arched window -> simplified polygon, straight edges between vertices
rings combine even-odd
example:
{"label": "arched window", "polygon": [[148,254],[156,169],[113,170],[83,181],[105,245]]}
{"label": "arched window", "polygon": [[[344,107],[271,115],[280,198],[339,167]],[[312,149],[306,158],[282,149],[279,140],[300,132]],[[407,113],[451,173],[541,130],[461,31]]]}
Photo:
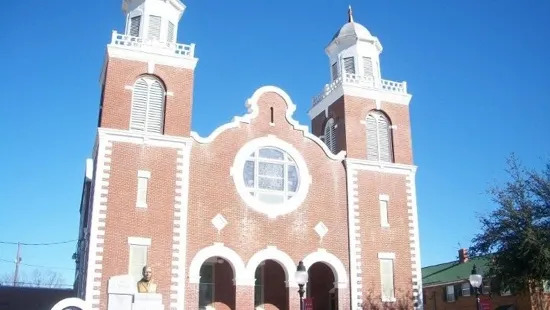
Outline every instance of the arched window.
{"label": "arched window", "polygon": [[367,159],[386,162],[393,162],[392,138],[391,133],[390,122],[386,116],[379,112],[371,112],[367,117],[366,121],[367,141]]}
{"label": "arched window", "polygon": [[145,76],[138,79],[134,84],[133,89],[131,113],[130,130],[134,131],[138,131],[163,134],[164,120],[165,92],[160,80],[150,76]]}
{"label": "arched window", "polygon": [[330,118],[326,123],[324,130],[324,140],[329,149],[332,153],[335,153],[336,149],[336,131],[335,122],[333,118]]}

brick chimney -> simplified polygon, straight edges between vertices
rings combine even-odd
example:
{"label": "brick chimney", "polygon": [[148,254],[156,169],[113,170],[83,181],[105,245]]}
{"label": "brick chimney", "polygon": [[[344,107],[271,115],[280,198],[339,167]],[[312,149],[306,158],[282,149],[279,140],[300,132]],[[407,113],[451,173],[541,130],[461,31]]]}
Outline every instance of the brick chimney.
{"label": "brick chimney", "polygon": [[462,248],[464,249],[459,249],[458,251],[459,263],[464,263],[468,261],[469,259],[467,249]]}

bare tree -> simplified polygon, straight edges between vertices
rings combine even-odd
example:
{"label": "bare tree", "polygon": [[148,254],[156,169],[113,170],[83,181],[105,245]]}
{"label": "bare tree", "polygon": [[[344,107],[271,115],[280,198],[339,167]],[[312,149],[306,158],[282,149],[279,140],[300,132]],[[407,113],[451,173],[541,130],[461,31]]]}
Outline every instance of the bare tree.
{"label": "bare tree", "polygon": [[[44,271],[44,270],[35,269],[29,275],[25,273],[20,273],[19,278],[16,285],[22,287],[31,287],[54,288],[59,288],[64,286],[65,279],[63,277],[60,273],[49,270]],[[14,286],[14,273],[6,273],[0,277],[0,285],[7,286]]]}

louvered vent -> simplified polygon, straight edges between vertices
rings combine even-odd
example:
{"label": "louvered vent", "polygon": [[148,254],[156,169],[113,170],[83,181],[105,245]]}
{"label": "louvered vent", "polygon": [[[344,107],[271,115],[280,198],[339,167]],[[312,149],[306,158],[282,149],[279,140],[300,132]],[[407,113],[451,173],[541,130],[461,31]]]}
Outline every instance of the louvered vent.
{"label": "louvered vent", "polygon": [[372,61],[371,57],[363,57],[363,65],[364,75],[367,76],[373,76],[374,74],[373,68]]}
{"label": "louvered vent", "polygon": [[333,80],[336,80],[339,76],[338,68],[338,64],[336,63],[334,63],[331,68],[332,70],[332,74]]}
{"label": "louvered vent", "polygon": [[344,68],[346,73],[354,74],[356,73],[355,70],[354,57],[348,57],[343,59],[344,61]]}
{"label": "louvered vent", "polygon": [[367,160],[374,160],[386,162],[392,162],[393,160],[392,140],[390,124],[388,119],[380,113],[375,112],[368,115],[366,122],[367,148]]}
{"label": "louvered vent", "polygon": [[336,139],[335,124],[334,119],[330,118],[327,122],[325,126],[324,134],[325,138],[325,143],[333,154],[336,150]]}
{"label": "louvered vent", "polygon": [[133,89],[131,115],[130,126],[130,130],[135,131],[144,131],[152,133],[163,133],[164,121],[164,116],[165,94],[164,89],[159,81],[150,77],[144,77],[135,82]]}
{"label": "louvered vent", "polygon": [[136,17],[132,17],[130,23],[130,35],[135,37],[139,37],[140,33],[141,16],[134,16]]}
{"label": "louvered vent", "polygon": [[159,16],[149,15],[149,20],[148,39],[153,40],[157,40],[157,42],[160,38],[161,22],[161,17]]}
{"label": "louvered vent", "polygon": [[367,118],[366,122],[367,140],[367,160],[378,160],[378,148],[377,125],[377,121],[374,115],[370,114]]}
{"label": "louvered vent", "polygon": [[173,23],[171,22],[168,23],[167,38],[167,42],[174,42],[174,35],[175,27]]}
{"label": "louvered vent", "polygon": [[389,123],[387,119],[381,115],[380,115],[378,119],[378,124],[379,156],[379,160],[385,162],[392,162],[391,149],[391,137]]}
{"label": "louvered vent", "polygon": [[133,90],[132,102],[131,117],[130,129],[136,131],[145,131],[146,116],[147,112],[148,98],[148,85],[147,81],[143,79],[139,79],[134,85]]}
{"label": "louvered vent", "polygon": [[164,113],[164,91],[162,87],[158,81],[154,81],[150,86],[149,91],[149,102],[147,114],[147,132],[162,133]]}

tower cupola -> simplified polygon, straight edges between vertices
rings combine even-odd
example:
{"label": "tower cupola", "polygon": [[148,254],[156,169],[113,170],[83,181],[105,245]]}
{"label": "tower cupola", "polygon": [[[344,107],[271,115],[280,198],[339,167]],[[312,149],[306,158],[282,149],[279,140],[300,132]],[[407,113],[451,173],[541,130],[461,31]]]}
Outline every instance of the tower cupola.
{"label": "tower cupola", "polygon": [[381,79],[379,56],[382,51],[382,46],[378,38],[374,36],[362,25],[354,21],[351,5],[348,9],[348,22],[338,30],[325,50],[330,60],[332,81],[341,77],[345,77],[356,80],[359,79],[375,86],[379,84]]}
{"label": "tower cupola", "polygon": [[125,34],[134,37],[140,38],[140,41],[152,41],[172,43],[176,41],[177,36],[178,24],[186,7],[180,0],[123,0],[123,10],[126,15],[126,25]]}

